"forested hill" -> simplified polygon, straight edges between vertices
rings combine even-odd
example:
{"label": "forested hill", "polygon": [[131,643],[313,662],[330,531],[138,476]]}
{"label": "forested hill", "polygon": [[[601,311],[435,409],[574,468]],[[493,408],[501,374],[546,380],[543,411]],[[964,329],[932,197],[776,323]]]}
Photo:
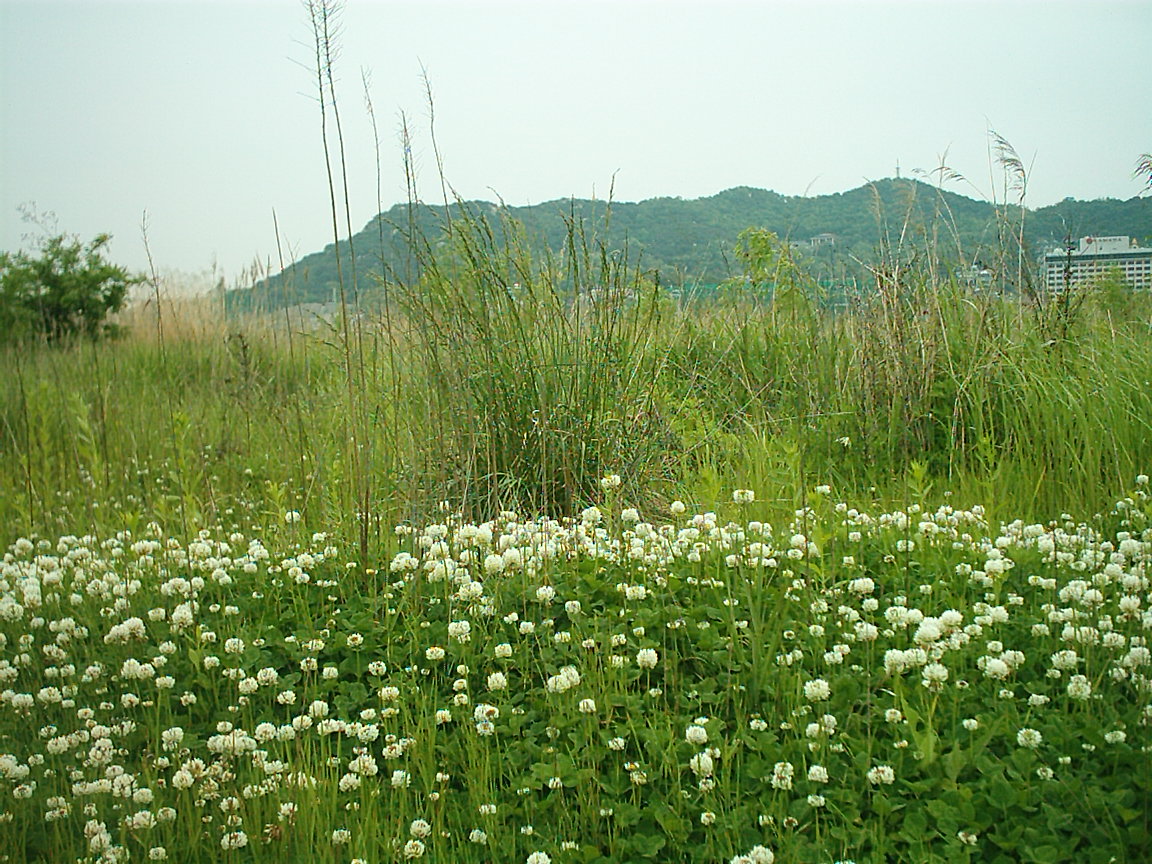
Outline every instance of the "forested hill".
{"label": "forested hill", "polygon": [[[884,237],[893,244],[903,231],[905,244],[931,245],[960,265],[997,258],[997,206],[937,188],[912,179],[886,179],[842,193],[809,197],[786,196],[762,189],[738,187],[701,199],[657,198],[636,203],[614,202],[609,206],[605,201],[566,199],[507,209],[507,215],[523,225],[531,245],[558,251],[567,236],[566,220],[582,221],[587,231],[615,249],[626,244],[641,268],[658,272],[663,284],[718,283],[740,269],[732,253],[739,232],[752,226],[766,228],[795,243],[816,269],[832,279],[875,257]],[[1038,255],[1070,236],[1127,234],[1143,241],[1152,239],[1152,198],[1127,200],[1066,201],[1024,213],[1025,232],[1030,249]],[[380,282],[373,274],[388,273],[391,279],[412,280],[417,273],[407,240],[415,226],[418,234],[434,245],[444,222],[445,207],[420,204],[412,208],[399,204],[369,222],[353,239],[358,284],[363,291]],[[266,309],[306,302],[325,302],[333,298],[338,281],[334,248],[330,243],[324,250],[305,256],[279,274],[229,296],[233,307]],[[468,202],[464,206],[499,226],[499,209],[489,202]],[[1017,208],[1000,208],[1000,215],[1019,223]],[[808,242],[819,235],[832,235],[834,242],[816,246]],[[346,280],[350,269],[346,256],[342,262]]]}

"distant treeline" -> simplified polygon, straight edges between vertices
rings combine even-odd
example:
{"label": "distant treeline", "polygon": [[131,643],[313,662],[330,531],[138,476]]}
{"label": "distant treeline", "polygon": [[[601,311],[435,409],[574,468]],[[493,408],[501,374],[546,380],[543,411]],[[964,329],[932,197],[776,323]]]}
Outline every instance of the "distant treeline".
{"label": "distant treeline", "polygon": [[[1078,201],[1072,199],[1034,210],[977,200],[909,179],[885,179],[842,193],[809,197],[787,196],[765,190],[741,186],[701,199],[657,198],[635,203],[569,199],[522,207],[501,207],[489,202],[460,202],[450,205],[400,204],[374,218],[352,238],[353,263],[346,240],[340,243],[340,269],[347,295],[373,296],[386,281],[415,284],[421,262],[436,251],[448,219],[459,217],[464,210],[489,222],[498,243],[511,223],[521,226],[530,245],[542,254],[562,254],[573,222],[609,249],[627,248],[632,262],[666,285],[716,284],[741,273],[733,251],[739,233],[751,226],[768,229],[788,241],[816,277],[829,282],[868,279],[868,265],[889,256],[933,255],[946,265],[961,270],[995,268],[998,261],[1018,259],[1020,224],[1029,261],[1071,237],[1120,234],[1152,242],[1152,199]],[[331,243],[321,251],[304,256],[281,273],[228,294],[229,307],[238,310],[273,309],[301,303],[326,303],[338,295],[337,249]]]}

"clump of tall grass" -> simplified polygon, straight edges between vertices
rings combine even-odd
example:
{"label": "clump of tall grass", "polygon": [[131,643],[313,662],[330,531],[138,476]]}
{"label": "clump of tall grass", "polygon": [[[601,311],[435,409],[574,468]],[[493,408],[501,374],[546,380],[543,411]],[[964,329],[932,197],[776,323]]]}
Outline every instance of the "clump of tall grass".
{"label": "clump of tall grass", "polygon": [[597,480],[609,467],[626,473],[644,486],[660,473],[663,429],[656,408],[664,377],[658,340],[662,307],[659,289],[624,252],[610,250],[573,217],[568,220],[565,246],[555,254],[533,251],[521,228],[500,211],[493,222],[478,209],[458,201],[441,242],[415,242],[421,275],[413,284],[399,286],[396,295],[411,348],[405,359],[409,421],[423,431],[422,478],[442,496],[482,511],[523,508],[568,513],[594,496]]}

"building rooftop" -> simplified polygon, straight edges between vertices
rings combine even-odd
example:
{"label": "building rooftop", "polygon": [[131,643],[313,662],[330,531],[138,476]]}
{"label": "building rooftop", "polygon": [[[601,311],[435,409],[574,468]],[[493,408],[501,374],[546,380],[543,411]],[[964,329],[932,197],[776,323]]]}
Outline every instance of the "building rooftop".
{"label": "building rooftop", "polygon": [[[1141,247],[1128,236],[1089,236],[1080,238],[1078,248],[1072,251],[1072,256],[1110,255],[1125,254],[1143,254],[1152,253],[1152,248]],[[1067,248],[1057,247],[1045,257],[1065,257],[1069,254]]]}

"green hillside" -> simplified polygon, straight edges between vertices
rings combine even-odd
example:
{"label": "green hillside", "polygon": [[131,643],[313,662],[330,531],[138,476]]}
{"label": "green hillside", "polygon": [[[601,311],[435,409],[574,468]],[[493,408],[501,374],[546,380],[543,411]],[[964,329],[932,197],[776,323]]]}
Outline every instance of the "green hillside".
{"label": "green hillside", "polygon": [[[1019,208],[993,205],[909,179],[886,179],[842,193],[810,197],[790,196],[743,186],[700,199],[656,198],[636,203],[565,199],[524,207],[502,208],[488,202],[462,202],[449,206],[397,205],[375,218],[352,238],[355,269],[344,241],[340,249],[344,284],[351,292],[353,268],[359,293],[368,294],[384,279],[411,284],[420,275],[409,240],[431,248],[443,234],[444,221],[464,208],[488,218],[499,241],[503,236],[501,214],[522,225],[533,248],[559,251],[568,235],[568,223],[575,221],[611,249],[626,246],[637,265],[656,274],[664,284],[715,284],[740,271],[732,252],[738,234],[750,226],[766,228],[797,244],[795,249],[817,275],[828,279],[867,278],[865,264],[876,261],[882,249],[902,249],[907,256],[933,250],[945,265],[966,268],[977,261],[991,266],[1005,250],[1004,225],[1020,223]],[[1070,236],[1126,234],[1142,239],[1152,237],[1152,201],[1135,197],[1130,200],[1065,201],[1024,213],[1025,242],[1033,258]],[[326,303],[338,294],[336,248],[332,244],[291,264],[284,272],[229,295],[232,308],[267,309],[300,303]],[[810,238],[830,233],[835,241],[829,244],[810,246]]]}

